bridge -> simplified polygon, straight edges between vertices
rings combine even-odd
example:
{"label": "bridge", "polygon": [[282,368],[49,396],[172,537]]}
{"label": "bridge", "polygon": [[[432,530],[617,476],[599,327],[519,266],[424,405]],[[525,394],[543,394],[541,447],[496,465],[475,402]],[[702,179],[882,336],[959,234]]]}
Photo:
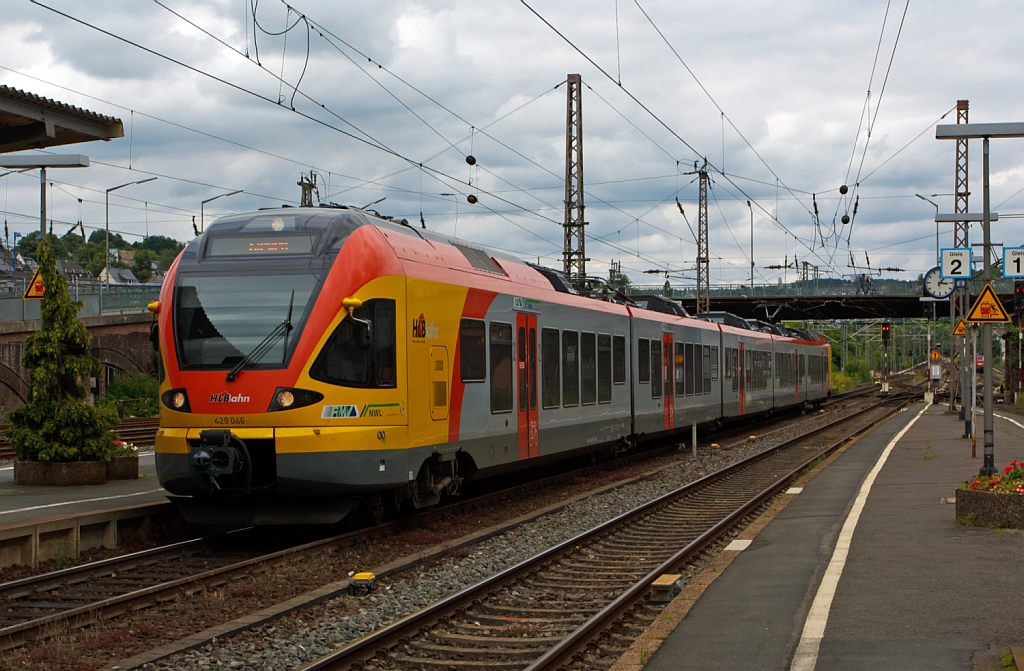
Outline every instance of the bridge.
{"label": "bridge", "polygon": [[[949,317],[949,301],[922,300],[920,283],[900,282],[876,286],[876,293],[857,293],[857,285],[852,283],[818,287],[817,293],[812,286],[801,287],[799,283],[782,285],[728,285],[711,288],[710,311],[726,311],[746,319],[758,319],[766,321],[799,320],[846,320],[942,317]],[[696,312],[695,288],[671,287],[671,299],[678,301],[691,315]],[[1014,296],[1012,279],[998,279],[992,281],[993,288],[1008,311],[1012,311]],[[664,286],[627,286],[626,294],[648,294],[667,295]],[[986,284],[982,281],[971,280],[970,287],[972,296],[978,295]]]}

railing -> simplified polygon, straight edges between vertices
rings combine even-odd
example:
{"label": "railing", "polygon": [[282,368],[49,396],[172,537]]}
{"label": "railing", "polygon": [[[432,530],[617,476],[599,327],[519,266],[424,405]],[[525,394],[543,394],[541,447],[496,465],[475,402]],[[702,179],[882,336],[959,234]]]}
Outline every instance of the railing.
{"label": "railing", "polygon": [[[119,314],[144,312],[149,302],[158,299],[161,286],[151,285],[114,285],[108,286],[92,283],[71,283],[68,288],[69,295],[74,300],[83,301],[83,306],[79,313],[79,317],[107,314]],[[0,321],[40,320],[40,301],[34,300],[27,301],[22,298],[28,278],[19,278],[15,281],[8,281],[0,290]]]}

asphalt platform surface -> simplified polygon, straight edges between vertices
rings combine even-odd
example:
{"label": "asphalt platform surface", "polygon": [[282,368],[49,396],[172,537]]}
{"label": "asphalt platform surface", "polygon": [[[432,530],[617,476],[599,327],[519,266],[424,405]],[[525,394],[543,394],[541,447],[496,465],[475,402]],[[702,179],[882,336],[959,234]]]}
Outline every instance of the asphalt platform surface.
{"label": "asphalt platform surface", "polygon": [[[931,406],[895,445],[873,485],[854,532],[846,563],[838,583],[814,668],[827,671],[870,670],[1000,669],[998,656],[1024,640],[1024,532],[959,525],[955,521],[954,489],[982,467],[980,433],[977,457],[971,459],[971,440],[962,438],[963,422],[940,406]],[[814,598],[860,486],[888,443],[923,407],[918,403],[867,434],[806,485],[803,490],[714,581],[648,663],[644,671],[768,669],[790,670]],[[1010,419],[995,418],[995,462],[1000,470],[1014,459],[1024,461],[1024,430],[1022,417],[996,412]]]}
{"label": "asphalt platform surface", "polygon": [[10,464],[0,467],[0,529],[23,524],[130,506],[167,502],[166,493],[157,482],[153,452],[140,455],[139,480],[111,481],[101,485],[74,487],[36,487],[18,486],[13,483],[13,468]]}

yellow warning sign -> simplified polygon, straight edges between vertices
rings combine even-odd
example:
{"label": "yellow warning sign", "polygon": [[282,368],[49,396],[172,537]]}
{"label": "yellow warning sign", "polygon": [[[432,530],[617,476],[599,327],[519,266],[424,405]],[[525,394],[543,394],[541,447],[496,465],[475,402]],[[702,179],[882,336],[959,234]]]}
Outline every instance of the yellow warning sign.
{"label": "yellow warning sign", "polygon": [[44,298],[45,294],[45,287],[41,278],[39,269],[37,268],[28,284],[23,297],[26,300],[40,300]]}
{"label": "yellow warning sign", "polygon": [[962,337],[966,336],[966,324],[963,318],[959,318],[957,323],[952,332],[952,335]]}
{"label": "yellow warning sign", "polygon": [[930,353],[930,357],[933,362],[938,362],[941,358],[941,352],[938,350],[932,350]]}
{"label": "yellow warning sign", "polygon": [[989,283],[988,283],[973,304],[966,317],[966,321],[973,323],[1007,323],[1011,321],[1009,316]]}

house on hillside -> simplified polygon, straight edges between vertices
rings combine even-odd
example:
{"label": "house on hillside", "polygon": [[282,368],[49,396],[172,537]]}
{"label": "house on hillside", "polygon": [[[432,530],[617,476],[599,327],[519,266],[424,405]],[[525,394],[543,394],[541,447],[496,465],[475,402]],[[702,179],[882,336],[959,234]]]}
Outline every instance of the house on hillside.
{"label": "house on hillside", "polygon": [[109,270],[109,283],[107,276],[107,267],[100,271],[99,278],[100,282],[106,284],[117,284],[121,285],[130,284],[139,284],[138,280],[130,270],[125,268],[110,267]]}

